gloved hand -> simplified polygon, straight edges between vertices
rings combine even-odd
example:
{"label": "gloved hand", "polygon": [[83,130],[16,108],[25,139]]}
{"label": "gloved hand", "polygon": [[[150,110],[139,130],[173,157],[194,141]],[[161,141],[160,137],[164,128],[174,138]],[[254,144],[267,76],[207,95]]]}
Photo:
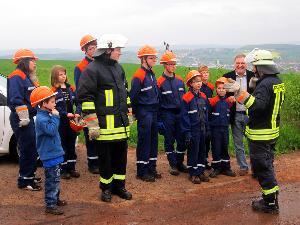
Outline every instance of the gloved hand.
{"label": "gloved hand", "polygon": [[227,79],[228,82],[224,84],[224,88],[226,91],[227,92],[233,92],[235,93],[239,91],[240,89],[240,85],[234,80],[230,78]]}
{"label": "gloved hand", "polygon": [[100,135],[100,129],[98,119],[96,113],[91,113],[93,114],[89,114],[85,116],[84,115],[84,119],[87,125],[89,131],[88,135],[90,140],[97,139]]}
{"label": "gloved hand", "polygon": [[192,146],[192,139],[190,135],[186,135],[185,141],[185,145],[187,149],[190,149]]}
{"label": "gloved hand", "polygon": [[258,80],[258,78],[256,77],[252,77],[249,82],[249,88],[255,89],[254,88],[256,87],[256,83]]}
{"label": "gloved hand", "polygon": [[20,121],[19,122],[19,127],[23,127],[28,125],[30,121],[28,108],[27,107],[26,105],[21,105],[23,106],[17,106],[15,109]]}
{"label": "gloved hand", "polygon": [[166,130],[166,128],[163,122],[159,121],[158,123],[157,121],[158,131],[160,135],[164,135],[164,134]]}
{"label": "gloved hand", "polygon": [[59,116],[59,114],[58,110],[54,108],[51,113],[53,114],[51,115],[54,115]]}
{"label": "gloved hand", "polygon": [[236,100],[234,96],[229,96],[228,98],[228,102],[231,103],[237,102],[236,101]]}

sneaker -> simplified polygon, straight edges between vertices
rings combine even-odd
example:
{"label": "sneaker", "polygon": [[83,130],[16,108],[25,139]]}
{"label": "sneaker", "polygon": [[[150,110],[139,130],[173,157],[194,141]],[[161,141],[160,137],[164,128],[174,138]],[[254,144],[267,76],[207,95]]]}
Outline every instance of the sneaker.
{"label": "sneaker", "polygon": [[198,176],[201,181],[204,182],[209,182],[209,178],[203,173]]}
{"label": "sneaker", "polygon": [[46,207],[45,212],[46,213],[56,215],[62,215],[64,213],[63,210],[62,210],[56,206],[52,207]]}
{"label": "sneaker", "polygon": [[235,172],[234,172],[230,169],[226,169],[228,170],[222,171],[222,174],[227,176],[234,177],[236,176]]}
{"label": "sneaker", "polygon": [[221,170],[219,169],[214,169],[210,174],[209,176],[212,178],[216,178],[217,176],[221,174]]}
{"label": "sneaker", "polygon": [[155,182],[155,177],[151,175],[147,174],[143,175],[145,176],[136,176],[136,178],[146,182]]}
{"label": "sneaker", "polygon": [[70,176],[74,178],[79,178],[80,177],[80,173],[79,172],[75,170],[70,170],[72,171],[69,171]]}
{"label": "sneaker", "polygon": [[60,200],[60,198],[57,202],[57,206],[66,206],[67,205],[67,201],[63,200]]}
{"label": "sneaker", "polygon": [[99,169],[97,168],[88,168],[88,171],[92,174],[100,174]]}
{"label": "sneaker", "polygon": [[102,191],[101,196],[101,200],[104,202],[111,202],[112,197],[111,192],[109,189],[108,190]]}
{"label": "sneaker", "polygon": [[62,172],[61,175],[61,179],[70,179],[71,177],[70,173],[66,172]]}
{"label": "sneaker", "polygon": [[186,165],[182,163],[182,164],[177,165],[178,172],[179,171],[184,173],[188,173],[188,169]]}
{"label": "sneaker", "polygon": [[176,167],[172,167],[172,165],[169,169],[169,172],[171,175],[178,176],[180,173]]}
{"label": "sneaker", "polygon": [[248,174],[248,169],[240,169],[239,174],[240,176],[244,176]]}
{"label": "sneaker", "polygon": [[19,189],[34,191],[38,191],[42,190],[41,186],[37,185],[34,181],[32,184],[22,186],[18,186]]}
{"label": "sneaker", "polygon": [[201,181],[199,177],[197,176],[189,176],[189,180],[194,184],[201,184]]}
{"label": "sneaker", "polygon": [[132,199],[132,194],[124,188],[120,188],[122,189],[114,190],[111,192],[116,195],[117,195],[121,198],[123,199],[130,200]]}

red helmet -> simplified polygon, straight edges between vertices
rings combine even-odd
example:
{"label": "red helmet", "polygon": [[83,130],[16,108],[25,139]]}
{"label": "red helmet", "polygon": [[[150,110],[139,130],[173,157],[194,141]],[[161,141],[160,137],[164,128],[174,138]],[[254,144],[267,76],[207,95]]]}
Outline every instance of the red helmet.
{"label": "red helmet", "polygon": [[160,62],[160,64],[171,62],[175,62],[176,64],[177,59],[175,54],[174,53],[170,51],[166,51],[161,57]]}
{"label": "red helmet", "polygon": [[14,64],[18,64],[21,59],[26,58],[32,58],[36,60],[38,60],[38,56],[37,58],[32,51],[28,49],[20,49],[16,52],[15,53],[13,57],[13,62]]}
{"label": "red helmet", "polygon": [[85,126],[86,128],[86,124],[84,120],[83,119],[78,122],[77,123],[74,119],[70,119],[69,122],[71,129],[72,129],[76,132],[77,132],[81,131]]}
{"label": "red helmet", "polygon": [[32,92],[30,96],[30,100],[32,107],[33,107],[37,106],[40,102],[57,94],[57,92],[53,92],[49,87],[45,86],[42,86],[35,88]]}

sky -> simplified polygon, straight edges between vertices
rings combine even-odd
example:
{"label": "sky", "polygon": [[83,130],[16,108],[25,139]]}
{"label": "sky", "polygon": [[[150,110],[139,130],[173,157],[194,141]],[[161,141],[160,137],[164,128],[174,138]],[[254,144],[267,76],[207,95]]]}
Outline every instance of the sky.
{"label": "sky", "polygon": [[165,41],[171,45],[238,45],[274,43],[300,43],[300,3],[296,0],[253,0],[249,1],[235,0],[114,0],[107,1],[95,0],[13,0],[0,0],[0,51],[9,49],[28,48],[48,48],[79,49],[79,43],[82,36],[86,34],[90,34],[98,38],[103,34],[108,33],[122,34],[127,37],[129,46],[138,46],[146,44],[158,46]]}

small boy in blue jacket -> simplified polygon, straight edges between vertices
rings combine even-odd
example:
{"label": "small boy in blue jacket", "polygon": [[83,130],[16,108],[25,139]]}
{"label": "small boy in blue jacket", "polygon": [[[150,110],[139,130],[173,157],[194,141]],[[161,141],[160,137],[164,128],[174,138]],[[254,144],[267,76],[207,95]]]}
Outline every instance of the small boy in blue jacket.
{"label": "small boy in blue jacket", "polygon": [[46,207],[45,212],[50,214],[59,215],[63,214],[63,211],[57,206],[63,206],[67,204],[65,201],[59,199],[60,189],[60,165],[63,161],[64,150],[61,145],[60,137],[58,132],[59,122],[60,120],[58,111],[55,108],[55,95],[58,93],[55,93],[49,88],[45,86],[40,86],[33,90],[30,97],[31,105],[35,107],[39,105],[37,112],[35,123],[36,139],[36,144],[38,153],[43,164],[44,169],[45,173],[45,199]]}
{"label": "small boy in blue jacket", "polygon": [[213,160],[211,163],[213,171],[210,175],[210,177],[214,178],[221,174],[233,177],[237,175],[231,170],[230,161],[230,157],[228,153],[229,133],[229,126],[230,108],[235,100],[233,96],[226,98],[226,92],[224,88],[224,83],[227,82],[225,77],[220,77],[216,82],[216,88],[217,96],[209,99],[210,106],[211,108],[209,117],[209,122],[211,130],[212,138],[212,152]]}

